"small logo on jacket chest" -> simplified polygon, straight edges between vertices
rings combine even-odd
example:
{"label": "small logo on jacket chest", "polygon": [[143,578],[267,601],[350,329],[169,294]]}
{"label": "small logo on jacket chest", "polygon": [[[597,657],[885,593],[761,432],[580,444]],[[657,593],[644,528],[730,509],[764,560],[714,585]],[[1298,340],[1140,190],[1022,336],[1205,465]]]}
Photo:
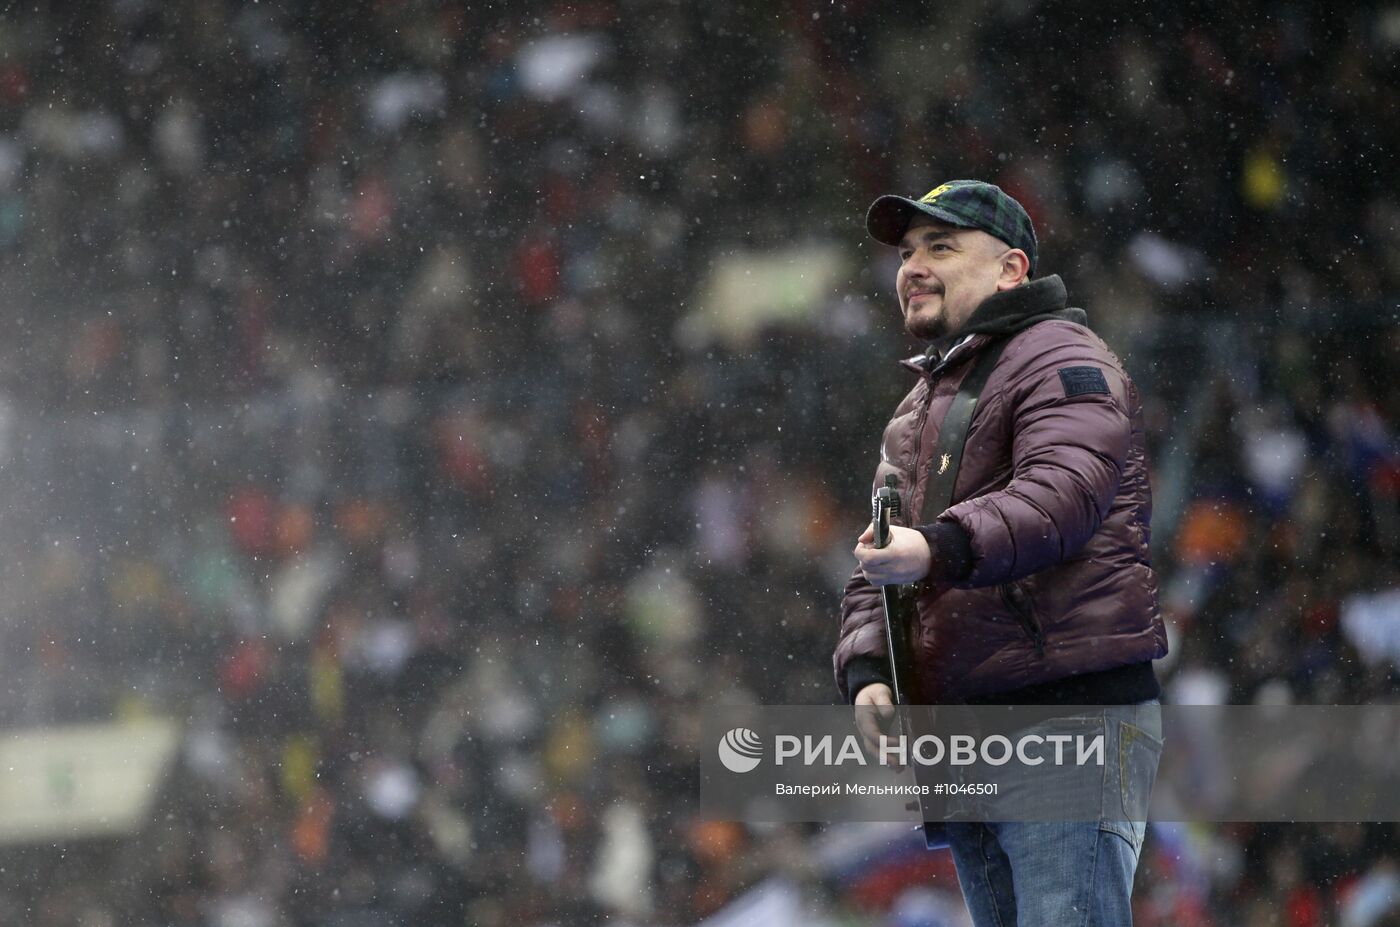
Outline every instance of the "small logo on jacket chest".
{"label": "small logo on jacket chest", "polygon": [[941,455],[940,465],[936,475],[941,475],[946,472],[950,463],[950,455],[946,453]]}

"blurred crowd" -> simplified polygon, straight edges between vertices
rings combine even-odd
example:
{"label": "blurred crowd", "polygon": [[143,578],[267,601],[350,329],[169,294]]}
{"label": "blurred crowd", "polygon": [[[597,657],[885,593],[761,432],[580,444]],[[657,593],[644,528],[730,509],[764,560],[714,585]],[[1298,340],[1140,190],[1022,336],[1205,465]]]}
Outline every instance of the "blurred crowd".
{"label": "blurred crowd", "polygon": [[[156,816],[138,835],[111,844],[0,847],[0,921],[41,925],[215,927],[736,923],[735,903],[818,924],[961,924],[952,867],[889,828],[751,827],[696,818],[697,718],[706,703],[829,704],[837,603],[864,517],[884,417],[907,388],[890,256],[864,238],[862,212],[877,193],[917,194],[955,176],[994,180],[1026,204],[1041,233],[1041,267],[1059,274],[1144,390],[1158,479],[1175,448],[1188,445],[1180,503],[1158,507],[1156,553],[1174,646],[1160,673],[1177,701],[1379,702],[1400,693],[1400,325],[1400,123],[1388,114],[1400,81],[1400,10],[1379,4],[1143,3],[1127,18],[1111,4],[964,0],[898,13],[872,0],[699,4],[622,0],[523,3],[42,0],[0,13],[0,480],[1,715],[10,729],[153,716],[176,718],[185,734]],[[1400,924],[1400,843],[1389,824],[1153,826],[1138,877],[1141,925]],[[736,262],[836,248],[851,262],[837,287],[744,335],[726,334],[701,296]],[[751,288],[792,286],[778,273]]]}

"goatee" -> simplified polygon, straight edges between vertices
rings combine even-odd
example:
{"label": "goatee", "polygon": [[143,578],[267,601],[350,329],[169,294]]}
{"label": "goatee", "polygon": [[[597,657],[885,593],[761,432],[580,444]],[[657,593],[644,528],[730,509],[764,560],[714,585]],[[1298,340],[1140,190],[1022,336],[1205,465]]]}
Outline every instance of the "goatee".
{"label": "goatee", "polygon": [[933,341],[946,335],[948,331],[946,321],[941,314],[932,318],[918,318],[906,320],[906,330],[915,337],[924,341]]}

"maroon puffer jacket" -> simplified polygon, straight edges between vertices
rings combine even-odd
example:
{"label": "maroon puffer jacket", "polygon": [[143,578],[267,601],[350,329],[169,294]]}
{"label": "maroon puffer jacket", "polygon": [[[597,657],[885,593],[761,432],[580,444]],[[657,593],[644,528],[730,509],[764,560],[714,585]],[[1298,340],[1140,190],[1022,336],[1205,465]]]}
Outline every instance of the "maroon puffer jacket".
{"label": "maroon puffer jacket", "polygon": [[[967,533],[973,558],[970,574],[956,580],[926,580],[914,586],[920,622],[913,640],[921,701],[934,703],[957,701],[1149,661],[1167,653],[1149,550],[1150,494],[1140,398],[1117,357],[1084,323],[1083,310],[1065,308],[1065,289],[1056,275],[987,298],[960,334],[980,332],[945,355],[904,362],[922,374],[885,429],[875,488],[893,473],[906,503],[900,525],[918,518],[943,417],[977,354],[997,335],[1010,338],[983,391],[970,427],[950,509],[924,512],[926,520],[954,520]],[[846,670],[852,660],[886,657],[880,590],[865,580],[858,567],[846,587],[834,664],[837,682],[848,701]]]}

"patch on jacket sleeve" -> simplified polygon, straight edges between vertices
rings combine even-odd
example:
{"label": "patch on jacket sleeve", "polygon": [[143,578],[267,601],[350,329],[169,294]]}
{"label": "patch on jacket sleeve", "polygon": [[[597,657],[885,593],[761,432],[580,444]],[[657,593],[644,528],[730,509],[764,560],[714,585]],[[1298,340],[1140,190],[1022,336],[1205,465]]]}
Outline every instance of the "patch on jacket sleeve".
{"label": "patch on jacket sleeve", "polygon": [[1067,398],[1083,394],[1097,393],[1110,394],[1110,390],[1101,369],[1090,366],[1063,367],[1058,370]]}

